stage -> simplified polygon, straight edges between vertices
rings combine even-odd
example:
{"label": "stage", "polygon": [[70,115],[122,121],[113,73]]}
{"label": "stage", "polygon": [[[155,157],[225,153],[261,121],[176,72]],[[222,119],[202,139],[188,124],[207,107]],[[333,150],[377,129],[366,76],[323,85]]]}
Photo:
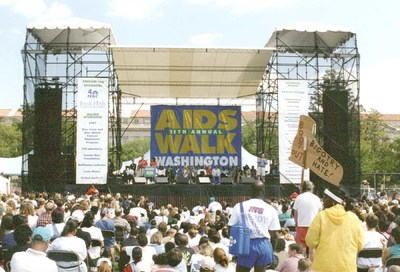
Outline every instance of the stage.
{"label": "stage", "polygon": [[[221,184],[217,185],[207,184],[131,184],[113,184],[111,181],[109,184],[101,185],[95,185],[100,193],[109,193],[114,194],[119,193],[124,196],[130,195],[135,198],[141,196],[145,196],[157,205],[165,205],[169,203],[174,205],[180,207],[184,204],[190,207],[195,205],[198,200],[205,205],[209,203],[209,199],[212,195],[219,202],[225,201],[229,203],[235,204],[240,201],[248,199],[251,195],[251,183],[235,184]],[[266,182],[265,185],[265,197],[269,199],[277,197],[287,197],[295,191],[299,192],[296,186],[292,184],[274,184]],[[84,194],[90,185],[66,185],[65,190],[72,193],[79,194]]]}
{"label": "stage", "polygon": [[[222,179],[220,185],[214,185],[210,183],[191,184],[187,183],[178,183],[174,184],[149,182],[145,183],[124,184],[119,176],[108,177],[107,184],[94,184],[101,194],[114,194],[119,193],[123,196],[131,196],[134,198],[141,196],[146,196],[149,200],[157,205],[163,205],[170,204],[180,207],[184,204],[190,207],[195,205],[198,200],[204,205],[208,205],[210,197],[213,196],[219,202],[225,201],[233,205],[240,201],[247,199],[251,196],[251,184],[255,182],[255,179],[251,178],[242,179],[242,183],[237,184],[233,184],[230,178]],[[44,191],[51,192],[69,193],[79,197],[85,194],[89,188],[90,184],[31,184],[23,191],[32,192],[40,192]],[[295,184],[279,184],[279,179],[278,175],[274,176],[268,175],[265,180],[265,199],[271,199],[281,197],[287,197],[295,191],[300,192]]]}

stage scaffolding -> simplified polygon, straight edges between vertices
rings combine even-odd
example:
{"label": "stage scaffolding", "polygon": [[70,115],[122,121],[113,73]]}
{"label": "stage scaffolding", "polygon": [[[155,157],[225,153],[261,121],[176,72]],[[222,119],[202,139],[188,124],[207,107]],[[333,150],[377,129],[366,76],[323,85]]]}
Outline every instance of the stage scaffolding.
{"label": "stage scaffolding", "polygon": [[[120,120],[120,93],[117,88],[110,46],[115,45],[115,41],[111,28],[107,25],[86,21],[80,22],[66,23],[67,26],[42,25],[28,26],[24,46],[21,52],[24,66],[24,76],[23,125],[23,157],[22,174],[23,190],[36,188],[42,181],[35,181],[29,170],[34,168],[34,164],[31,160],[34,155],[35,139],[35,104],[36,90],[41,89],[46,89],[50,91],[61,90],[61,152],[60,156],[61,170],[56,176],[52,176],[53,184],[75,184],[75,155],[76,151],[77,101],[77,87],[78,78],[85,77],[108,78],[109,102],[109,157],[116,166],[120,161]],[[45,171],[58,171],[55,169],[41,169]],[[50,103],[47,107],[53,107]],[[54,167],[58,167],[55,162]],[[41,185],[46,190],[45,185]]]}
{"label": "stage scaffolding", "polygon": [[345,173],[343,183],[352,189],[359,190],[360,178],[360,135],[359,77],[360,57],[357,46],[356,34],[348,32],[336,32],[332,31],[322,32],[311,32],[292,30],[275,31],[265,46],[275,51],[269,61],[262,84],[256,94],[257,114],[257,152],[267,152],[272,158],[278,158],[278,114],[279,84],[284,80],[307,81],[310,100],[309,114],[317,123],[316,137],[322,147],[329,141],[335,142],[324,127],[324,113],[323,102],[324,96],[331,100],[335,103],[335,97],[329,97],[338,92],[347,93],[348,102],[345,106],[338,104],[336,108],[340,108],[346,113],[348,134],[348,146],[342,146],[343,150],[347,155],[347,159],[351,161],[350,168],[345,169]]}

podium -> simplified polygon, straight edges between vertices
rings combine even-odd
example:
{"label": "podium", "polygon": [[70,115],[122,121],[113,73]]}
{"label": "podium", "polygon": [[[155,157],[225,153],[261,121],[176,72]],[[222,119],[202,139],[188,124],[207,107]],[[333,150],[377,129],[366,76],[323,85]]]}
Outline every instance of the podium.
{"label": "podium", "polygon": [[144,174],[143,176],[147,178],[152,178],[156,177],[156,167],[152,166],[148,166],[144,168]]}

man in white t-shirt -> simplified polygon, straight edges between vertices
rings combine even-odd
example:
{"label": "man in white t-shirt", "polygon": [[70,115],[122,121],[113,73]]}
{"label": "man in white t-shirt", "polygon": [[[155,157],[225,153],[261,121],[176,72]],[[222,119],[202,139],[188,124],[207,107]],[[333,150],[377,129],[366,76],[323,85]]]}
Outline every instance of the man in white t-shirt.
{"label": "man in white t-shirt", "polygon": [[[321,199],[313,193],[314,184],[310,181],[304,181],[303,184],[302,192],[295,200],[293,208],[294,210],[294,217],[296,225],[296,243],[302,245],[303,251],[303,255],[305,256],[307,248],[305,240],[306,235],[309,227],[315,216],[322,210],[322,206]],[[309,251],[310,257],[313,257],[313,252]]]}
{"label": "man in white t-shirt", "polygon": [[27,271],[27,272],[31,271],[33,272],[37,271],[50,272],[57,272],[58,268],[56,262],[47,258],[46,254],[46,250],[50,242],[51,236],[50,232],[47,228],[43,227],[38,227],[33,231],[32,238],[32,248],[30,248],[26,251],[18,252],[14,254],[11,260],[11,272]]}
{"label": "man in white t-shirt", "polygon": [[[266,272],[266,267],[274,262],[274,257],[272,245],[270,241],[272,235],[276,236],[276,231],[280,230],[280,224],[277,212],[272,206],[263,201],[265,193],[265,186],[261,181],[257,181],[252,184],[252,198],[243,202],[243,210],[245,221],[245,225],[251,230],[250,239],[250,254],[247,256],[237,256],[237,263],[236,272],[249,272],[254,266],[254,272]],[[234,206],[228,225],[231,226],[240,223],[242,224],[242,218],[240,208],[240,202]]]}

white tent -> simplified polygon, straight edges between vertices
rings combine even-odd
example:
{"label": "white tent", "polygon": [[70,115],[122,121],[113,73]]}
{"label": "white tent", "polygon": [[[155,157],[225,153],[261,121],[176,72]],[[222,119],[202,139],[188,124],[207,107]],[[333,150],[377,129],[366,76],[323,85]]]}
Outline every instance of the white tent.
{"label": "white tent", "polygon": [[10,183],[9,179],[6,178],[0,175],[0,193],[5,194],[9,194],[10,192]]}
{"label": "white tent", "polygon": [[20,176],[21,174],[22,160],[22,156],[18,157],[12,158],[0,158],[0,173],[4,174],[2,175],[13,176]]}

